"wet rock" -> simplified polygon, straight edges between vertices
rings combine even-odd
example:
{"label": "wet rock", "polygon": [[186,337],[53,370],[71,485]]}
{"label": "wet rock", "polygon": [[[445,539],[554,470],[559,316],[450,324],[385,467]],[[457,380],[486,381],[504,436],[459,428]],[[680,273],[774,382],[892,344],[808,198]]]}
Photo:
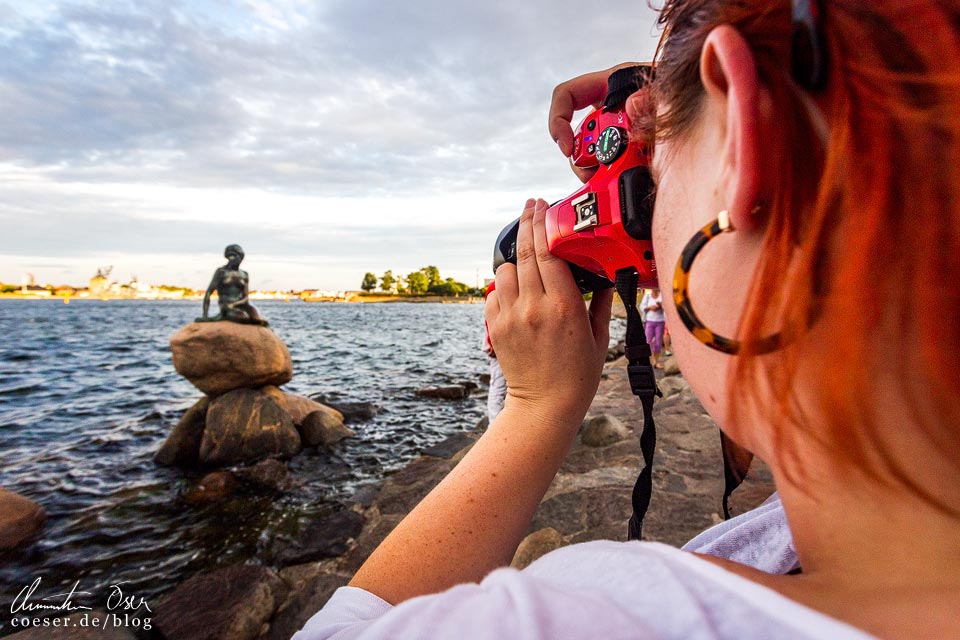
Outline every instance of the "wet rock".
{"label": "wet rock", "polygon": [[617,417],[606,415],[601,415],[588,419],[581,430],[581,441],[584,445],[592,447],[605,447],[631,437],[632,433]]}
{"label": "wet rock", "polygon": [[491,380],[491,376],[489,373],[479,374],[479,379],[481,383],[482,384],[488,386],[489,386]]}
{"label": "wet rock", "polygon": [[421,397],[450,400],[455,400],[464,399],[468,397],[470,393],[469,389],[459,384],[454,385],[438,386],[431,386],[420,389],[416,391],[416,395]]}
{"label": "wet rock", "polygon": [[171,339],[170,344],[175,370],[211,398],[239,388],[255,389],[267,385],[281,385],[290,381],[293,373],[291,356],[286,346],[270,329],[260,326],[239,324],[231,322],[210,322],[206,323],[192,323],[182,328]]}
{"label": "wet rock", "polygon": [[206,475],[193,487],[184,494],[184,499],[188,504],[199,505],[217,502],[234,494],[239,487],[239,483],[232,473],[225,471],[215,471]]}
{"label": "wet rock", "polygon": [[154,623],[167,640],[252,640],[259,636],[277,608],[286,598],[288,591],[286,583],[267,567],[248,565],[235,565],[192,576],[158,604],[155,610]]}
{"label": "wet rock", "polygon": [[233,473],[240,481],[258,488],[279,492],[285,492],[293,486],[288,467],[278,460],[270,458],[262,461],[250,467],[244,467],[234,470]]}
{"label": "wet rock", "polygon": [[285,404],[282,404],[291,416],[295,425],[299,426],[302,425],[307,416],[314,412],[319,411],[326,413],[341,423],[344,421],[344,415],[339,411],[307,397],[295,394],[285,393]]}
{"label": "wet rock", "polygon": [[324,393],[310,395],[310,398],[340,412],[343,416],[344,422],[354,422],[370,420],[376,416],[382,410],[382,406],[371,402],[337,401],[328,398]]}
{"label": "wet rock", "polygon": [[678,363],[675,357],[671,356],[661,360],[661,364],[663,365],[663,370],[664,376],[670,376],[681,375],[681,371]]}
{"label": "wet rock", "polygon": [[510,566],[521,571],[534,561],[547,553],[563,546],[563,539],[559,532],[555,529],[548,527],[530,534],[520,543]]}
{"label": "wet rock", "polygon": [[465,387],[469,391],[473,391],[479,389],[479,385],[475,382],[471,381],[459,381],[455,384]]}
{"label": "wet rock", "polygon": [[281,566],[287,566],[341,556],[348,550],[348,541],[358,535],[363,528],[364,515],[351,510],[344,510],[312,523],[300,531],[295,540],[286,544],[284,549],[279,553],[277,560]]}
{"label": "wet rock", "polygon": [[154,457],[155,463],[166,466],[193,466],[198,462],[200,446],[206,421],[206,415],[209,405],[209,399],[205,396],[187,410],[175,426],[166,440]]}
{"label": "wet rock", "polygon": [[345,438],[354,436],[355,432],[348,428],[333,414],[322,411],[315,411],[307,415],[299,429],[300,435],[304,446],[331,445]]}
{"label": "wet rock", "polygon": [[609,348],[606,355],[605,360],[607,362],[611,362],[620,358],[625,355],[625,341],[620,341],[614,346]]}
{"label": "wet rock", "polygon": [[293,634],[300,630],[310,617],[325,605],[336,589],[347,584],[352,574],[337,572],[334,560],[293,566],[280,571],[279,574],[289,588],[288,596],[278,609],[270,623],[270,627],[261,640],[289,640]]}
{"label": "wet rock", "polygon": [[424,455],[432,456],[449,459],[465,448],[473,444],[476,438],[467,433],[458,433],[450,436],[443,441],[424,450]]}
{"label": "wet rock", "polygon": [[27,542],[42,528],[46,518],[46,512],[40,505],[29,499],[16,493],[0,488],[0,550],[13,549]]}
{"label": "wet rock", "polygon": [[246,389],[237,389],[215,399],[210,404],[200,448],[200,462],[211,466],[224,466],[246,462],[252,462],[269,457],[291,457],[301,450],[301,439],[289,415],[270,397],[257,391]]}

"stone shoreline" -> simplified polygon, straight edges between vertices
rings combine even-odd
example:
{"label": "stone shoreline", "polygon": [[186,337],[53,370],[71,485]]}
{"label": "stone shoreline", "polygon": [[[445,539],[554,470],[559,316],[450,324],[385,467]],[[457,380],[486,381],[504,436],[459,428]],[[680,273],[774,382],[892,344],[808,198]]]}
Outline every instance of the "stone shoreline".
{"label": "stone shoreline", "polygon": [[[288,640],[352,575],[398,522],[453,468],[485,430],[485,420],[472,430],[452,435],[360,496],[348,511],[330,517],[336,522],[317,523],[326,539],[316,553],[326,558],[276,569],[255,565],[236,565],[192,576],[165,597],[155,609],[155,627],[169,640],[218,638]],[[626,380],[626,361],[621,357],[606,364],[600,386],[587,417],[606,416],[625,424],[624,438],[606,446],[589,446],[578,437],[542,502],[512,565],[521,567],[558,546],[598,539],[625,540],[632,488],[643,462],[637,437],[643,421],[639,402],[631,395]],[[722,469],[718,431],[672,362],[667,365],[668,377],[658,372],[664,396],[654,406],[659,439],[654,472],[654,493],[644,527],[644,539],[680,546],[702,530],[721,521]],[[774,490],[768,470],[757,462],[749,477],[730,502],[735,514],[756,506]]]}

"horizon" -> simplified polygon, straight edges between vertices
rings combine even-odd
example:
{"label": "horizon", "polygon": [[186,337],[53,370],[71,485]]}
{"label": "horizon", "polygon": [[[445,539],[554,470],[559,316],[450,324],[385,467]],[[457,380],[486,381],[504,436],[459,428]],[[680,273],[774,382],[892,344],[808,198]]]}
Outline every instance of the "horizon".
{"label": "horizon", "polygon": [[26,272],[53,284],[86,282],[101,266],[113,264],[115,277],[204,289],[227,244],[240,243],[248,254],[244,264],[254,289],[357,289],[365,271],[408,273],[426,264],[445,264],[444,273],[468,285],[491,276],[492,243],[503,226],[518,216],[527,197],[563,198],[579,184],[547,133],[547,112],[553,86],[569,78],[628,60],[649,60],[656,45],[653,10],[620,0],[596,17],[573,1],[515,4],[500,0],[481,5],[433,0],[413,7],[358,1],[254,0],[111,2],[40,0],[25,7],[2,5],[0,81],[8,124],[0,134],[0,223],[7,231],[0,242],[0,281],[19,283]]}

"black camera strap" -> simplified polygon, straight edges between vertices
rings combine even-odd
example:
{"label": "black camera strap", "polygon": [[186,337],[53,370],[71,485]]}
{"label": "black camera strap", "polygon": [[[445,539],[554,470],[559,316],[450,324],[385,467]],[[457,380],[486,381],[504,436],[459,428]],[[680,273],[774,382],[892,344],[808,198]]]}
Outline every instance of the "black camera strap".
{"label": "black camera strap", "polygon": [[657,386],[654,370],[650,360],[651,352],[646,340],[643,320],[637,307],[638,272],[633,269],[624,269],[616,273],[616,289],[625,306],[627,317],[625,341],[625,353],[628,363],[627,371],[631,390],[639,399],[642,405],[644,420],[640,440],[641,451],[645,465],[639,474],[631,497],[633,513],[628,524],[628,540],[640,540],[642,533],[642,524],[649,505],[652,492],[652,472],[656,443],[656,431],[653,416],[654,397],[663,396]]}

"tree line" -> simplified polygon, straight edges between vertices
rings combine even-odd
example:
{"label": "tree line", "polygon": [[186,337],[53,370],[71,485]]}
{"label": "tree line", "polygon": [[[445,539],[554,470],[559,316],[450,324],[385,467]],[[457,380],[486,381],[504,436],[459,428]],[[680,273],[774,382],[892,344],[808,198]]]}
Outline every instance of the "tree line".
{"label": "tree line", "polygon": [[451,278],[442,278],[437,266],[430,265],[405,275],[394,275],[393,270],[387,270],[379,277],[370,271],[366,273],[361,284],[361,289],[366,292],[379,291],[392,294],[449,296],[470,295],[483,295],[482,289],[479,291]]}

